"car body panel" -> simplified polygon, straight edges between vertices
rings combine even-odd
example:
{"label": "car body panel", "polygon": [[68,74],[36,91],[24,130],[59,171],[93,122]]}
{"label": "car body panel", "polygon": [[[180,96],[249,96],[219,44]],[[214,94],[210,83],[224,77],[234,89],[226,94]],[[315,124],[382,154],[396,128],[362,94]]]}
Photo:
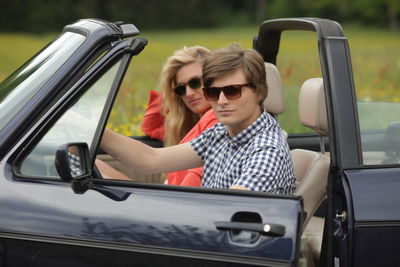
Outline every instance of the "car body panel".
{"label": "car body panel", "polygon": [[337,229],[341,242],[341,255],[346,250],[346,258],[342,259],[343,266],[397,266],[400,262],[398,241],[400,236],[400,216],[398,205],[400,200],[398,192],[400,185],[398,168],[371,168],[369,169],[345,171],[343,175],[345,192],[343,192],[347,199],[347,204],[340,203],[336,206],[338,209],[337,214],[346,210],[346,216],[343,220],[335,219],[335,223],[341,226],[341,230]]}
{"label": "car body panel", "polygon": [[[2,219],[0,223],[0,235],[7,236],[35,237],[36,242],[50,237],[62,243],[85,241],[93,244],[109,242],[111,248],[115,245],[132,245],[132,249],[144,246],[152,248],[182,250],[182,254],[190,250],[212,254],[231,254],[237,256],[294,261],[297,249],[296,234],[300,225],[298,221],[302,209],[297,198],[279,198],[262,194],[256,196],[231,196],[225,193],[185,192],[163,188],[129,188],[124,189],[105,186],[100,189],[103,194],[91,189],[82,195],[72,193],[69,183],[51,182],[39,182],[2,180],[1,209]],[[286,235],[282,238],[261,236],[245,237],[238,242],[232,241],[230,231],[218,231],[215,225],[216,221],[230,221],[233,214],[244,211],[260,214],[264,223],[278,223],[286,226]],[[121,199],[108,197],[111,195],[122,195]]]}
{"label": "car body panel", "polygon": [[400,187],[400,181],[399,177],[400,173],[400,168],[387,168],[383,169],[366,169],[354,171],[347,171],[345,172],[350,185],[350,189],[352,193],[354,215],[354,219],[357,224],[370,222],[371,223],[376,222],[376,224],[387,222],[388,224],[397,222],[400,227],[400,213],[392,212],[397,209],[400,202],[400,195],[398,191]]}

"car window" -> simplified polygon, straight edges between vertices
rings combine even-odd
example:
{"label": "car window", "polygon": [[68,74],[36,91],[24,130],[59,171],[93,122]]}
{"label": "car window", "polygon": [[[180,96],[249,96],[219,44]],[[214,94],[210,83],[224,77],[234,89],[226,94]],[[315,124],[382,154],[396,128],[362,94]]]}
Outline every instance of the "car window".
{"label": "car window", "polygon": [[56,151],[59,146],[67,143],[84,142],[91,146],[97,126],[105,106],[106,101],[120,65],[120,61],[102,75],[82,96],[74,105],[65,112],[44,136],[29,154],[25,158],[20,165],[19,173],[23,175],[37,177],[54,178],[60,177],[55,168],[55,155]]}
{"label": "car window", "polygon": [[361,138],[363,161],[364,165],[375,165],[400,164],[400,103],[360,101],[358,104],[359,120],[361,132]]}
{"label": "car window", "polygon": [[75,33],[67,32],[62,35],[36,56],[30,60],[0,84],[0,131],[18,112],[39,90],[79,47],[85,41],[85,36]]}
{"label": "car window", "polygon": [[[370,36],[360,37],[359,35],[357,40],[364,40],[369,46],[359,46],[357,50],[352,50],[352,55],[353,69],[358,105],[358,111],[361,141],[362,155],[364,165],[377,165],[400,164],[400,86],[399,71],[400,71],[398,46],[400,40],[397,34],[387,35],[385,42],[377,40],[371,40]],[[352,37],[350,34],[349,38],[350,48],[352,44]]]}

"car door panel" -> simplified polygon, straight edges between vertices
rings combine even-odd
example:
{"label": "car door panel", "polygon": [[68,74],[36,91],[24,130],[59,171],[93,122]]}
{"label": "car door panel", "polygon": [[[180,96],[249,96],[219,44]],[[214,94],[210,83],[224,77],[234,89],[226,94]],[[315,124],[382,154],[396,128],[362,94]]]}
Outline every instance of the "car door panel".
{"label": "car door panel", "polygon": [[400,187],[400,182],[399,178],[400,172],[400,168],[384,169],[368,169],[353,171],[346,171],[352,194],[354,209],[354,215],[356,222],[374,222],[385,221],[400,222],[400,215],[392,211],[397,209],[400,202],[400,195],[398,190]]}
{"label": "car door panel", "polygon": [[253,266],[256,264],[260,266],[283,266],[287,265],[274,262],[270,264],[265,262],[257,264],[258,263],[248,258],[242,259],[235,257],[227,257],[218,261],[214,259],[209,259],[201,256],[193,251],[189,253],[184,257],[178,255],[172,250],[167,256],[167,253],[162,254],[150,253],[150,249],[146,249],[148,253],[141,252],[130,250],[127,248],[104,246],[95,247],[91,246],[89,250],[82,244],[66,244],[53,241],[51,243],[34,241],[26,241],[15,239],[4,239],[9,245],[10,255],[4,262],[4,266],[30,266],[53,267],[53,266],[64,267],[74,266],[79,267],[96,266],[100,267],[119,266],[180,266],[184,267],[188,266],[195,267],[213,266],[220,267],[240,267]]}
{"label": "car door panel", "polygon": [[[37,240],[58,239],[58,243],[70,243],[71,240],[88,242],[95,247],[99,244],[121,245],[134,251],[137,249],[143,251],[143,245],[150,250],[155,249],[163,251],[174,250],[178,255],[188,257],[190,251],[196,251],[208,255],[202,258],[225,258],[230,255],[250,259],[277,260],[283,262],[295,262],[297,253],[298,236],[302,207],[298,197],[280,197],[262,194],[225,193],[208,192],[200,190],[185,191],[160,187],[161,188],[124,188],[124,192],[128,195],[123,201],[117,201],[91,189],[82,195],[74,194],[67,183],[39,183],[2,181],[2,187],[9,189],[1,196],[2,208],[1,213],[4,217],[1,221],[0,231],[6,236],[5,231],[22,239],[24,235],[35,236]],[[216,222],[229,222],[234,214],[240,212],[259,213],[263,223],[279,224],[285,226],[285,234],[281,237],[270,237],[255,233],[237,234],[232,231],[223,231],[216,229]],[[111,192],[122,189],[104,187]]]}
{"label": "car door panel", "polygon": [[352,266],[395,266],[400,265],[399,257],[395,256],[400,254],[400,220],[399,213],[394,211],[399,210],[400,196],[398,192],[400,185],[399,175],[400,171],[399,167],[390,169],[385,168],[383,169],[368,169],[345,172],[351,194],[352,204],[352,214],[354,214],[352,231],[353,235],[354,259]]}

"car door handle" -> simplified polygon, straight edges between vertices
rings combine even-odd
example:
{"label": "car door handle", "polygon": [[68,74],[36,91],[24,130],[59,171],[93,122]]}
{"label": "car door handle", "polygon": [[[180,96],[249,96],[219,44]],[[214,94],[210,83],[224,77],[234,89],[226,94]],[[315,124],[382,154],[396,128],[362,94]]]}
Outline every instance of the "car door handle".
{"label": "car door handle", "polygon": [[278,224],[262,223],[257,223],[235,222],[216,222],[216,228],[219,230],[241,230],[254,231],[259,233],[263,235],[274,237],[284,236],[285,234],[285,226],[283,225]]}

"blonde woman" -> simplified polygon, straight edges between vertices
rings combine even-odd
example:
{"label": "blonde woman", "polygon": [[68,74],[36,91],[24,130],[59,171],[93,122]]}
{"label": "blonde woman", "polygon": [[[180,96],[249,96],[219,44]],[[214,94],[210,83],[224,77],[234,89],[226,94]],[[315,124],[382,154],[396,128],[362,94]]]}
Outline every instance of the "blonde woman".
{"label": "blonde woman", "polygon": [[[175,51],[173,55],[169,57],[162,70],[160,80],[160,94],[151,90],[149,104],[142,123],[142,129],[145,134],[153,138],[163,141],[165,146],[170,146],[188,142],[202,133],[203,131],[217,123],[218,121],[212,110],[209,102],[203,96],[202,69],[203,61],[210,51],[202,46],[191,46]],[[167,178],[168,184],[190,186],[201,186],[202,167],[198,168],[168,173]]]}

